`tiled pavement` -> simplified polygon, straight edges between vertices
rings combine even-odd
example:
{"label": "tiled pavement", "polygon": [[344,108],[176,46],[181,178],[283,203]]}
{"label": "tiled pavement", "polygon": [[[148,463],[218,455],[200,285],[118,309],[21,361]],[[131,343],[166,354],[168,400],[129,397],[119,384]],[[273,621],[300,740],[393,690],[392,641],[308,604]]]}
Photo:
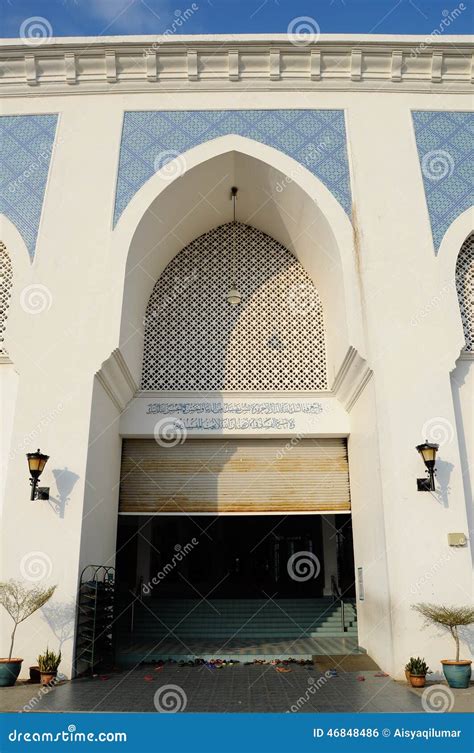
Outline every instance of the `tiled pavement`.
{"label": "tiled pavement", "polygon": [[[387,677],[377,677],[375,672],[340,673],[335,677],[327,677],[312,666],[293,665],[290,673],[278,673],[272,665],[240,665],[210,671],[207,667],[181,667],[166,664],[159,672],[153,665],[139,667],[130,671],[99,677],[75,680],[58,686],[29,706],[31,698],[38,699],[40,686],[20,683],[14,688],[0,688],[0,707],[4,711],[22,710],[61,712],[111,711],[116,712],[156,712],[154,697],[158,690],[159,703],[186,703],[184,710],[188,712],[334,712],[422,712],[421,694],[414,692],[403,683],[396,682]],[[458,693],[462,704],[472,703],[473,690],[457,691],[454,711],[469,710],[457,707]],[[363,675],[364,681],[357,680]],[[165,686],[176,686],[170,689]]]}
{"label": "tiled pavement", "polygon": [[120,666],[135,666],[144,656],[149,661],[170,658],[187,661],[200,657],[208,660],[225,652],[228,656],[234,656],[243,662],[253,660],[256,656],[269,659],[294,656],[293,657],[308,659],[315,655],[323,654],[330,655],[348,655],[366,653],[358,645],[358,636],[313,638],[283,638],[267,641],[257,638],[247,638],[240,636],[233,638],[223,638],[217,645],[215,637],[206,641],[186,640],[186,642],[164,638],[158,641],[139,642],[135,639],[128,645],[123,641],[119,650]]}

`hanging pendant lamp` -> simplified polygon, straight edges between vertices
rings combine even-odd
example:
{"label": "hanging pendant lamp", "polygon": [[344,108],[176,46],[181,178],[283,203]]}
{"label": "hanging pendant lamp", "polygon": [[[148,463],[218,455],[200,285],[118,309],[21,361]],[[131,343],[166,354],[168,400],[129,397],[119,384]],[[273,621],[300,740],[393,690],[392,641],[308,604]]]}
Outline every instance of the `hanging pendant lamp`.
{"label": "hanging pendant lamp", "polygon": [[231,192],[231,199],[233,203],[232,241],[231,258],[231,286],[227,294],[227,302],[233,306],[239,305],[243,297],[236,286],[236,233],[237,229],[236,224],[236,197],[238,189],[236,187],[232,187]]}

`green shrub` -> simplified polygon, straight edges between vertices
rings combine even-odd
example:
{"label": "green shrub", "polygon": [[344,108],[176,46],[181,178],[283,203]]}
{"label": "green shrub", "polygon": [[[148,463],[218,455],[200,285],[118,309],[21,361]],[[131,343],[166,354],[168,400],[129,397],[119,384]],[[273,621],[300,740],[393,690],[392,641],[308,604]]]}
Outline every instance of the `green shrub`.
{"label": "green shrub", "polygon": [[429,672],[429,668],[424,659],[419,657],[415,658],[412,657],[408,663],[405,668],[409,671],[411,675],[425,676]]}
{"label": "green shrub", "polygon": [[38,656],[38,664],[40,672],[48,673],[52,673],[56,672],[61,661],[61,651],[58,655],[53,651],[51,651],[47,648],[45,653]]}

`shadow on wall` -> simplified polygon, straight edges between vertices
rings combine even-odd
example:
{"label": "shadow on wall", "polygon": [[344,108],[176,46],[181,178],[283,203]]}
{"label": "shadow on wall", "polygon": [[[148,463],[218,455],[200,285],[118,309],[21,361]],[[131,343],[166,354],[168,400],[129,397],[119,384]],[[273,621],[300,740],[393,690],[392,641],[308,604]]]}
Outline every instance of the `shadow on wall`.
{"label": "shadow on wall", "polygon": [[449,507],[450,478],[454,467],[453,463],[437,459],[436,463],[437,475],[436,474],[438,492],[436,496],[445,509]]}
{"label": "shadow on wall", "polygon": [[57,514],[60,519],[64,518],[67,504],[69,500],[72,491],[79,478],[79,476],[66,468],[62,469],[53,469],[53,473],[56,483],[58,493],[57,497],[50,496],[49,504]]}
{"label": "shadow on wall", "polygon": [[58,642],[57,652],[62,651],[65,643],[73,638],[75,621],[76,605],[74,599],[67,602],[50,602],[45,605],[42,610],[42,616],[52,631]]}
{"label": "shadow on wall", "polygon": [[462,654],[464,653],[462,649],[463,642],[469,648],[466,658],[471,658],[474,654],[474,626],[461,626],[458,630],[461,643],[461,658],[463,658]]}

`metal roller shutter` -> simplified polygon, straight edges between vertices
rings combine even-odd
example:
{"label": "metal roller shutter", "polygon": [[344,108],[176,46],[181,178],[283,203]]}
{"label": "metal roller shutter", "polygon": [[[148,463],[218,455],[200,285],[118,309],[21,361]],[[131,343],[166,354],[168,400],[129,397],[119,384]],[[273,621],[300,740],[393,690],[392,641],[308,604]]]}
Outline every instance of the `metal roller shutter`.
{"label": "metal roller shutter", "polygon": [[124,439],[123,448],[119,512],[124,513],[220,513],[350,511],[349,479],[346,440],[333,438],[295,440],[283,439],[220,439],[189,439],[181,445],[163,447],[149,439]]}

